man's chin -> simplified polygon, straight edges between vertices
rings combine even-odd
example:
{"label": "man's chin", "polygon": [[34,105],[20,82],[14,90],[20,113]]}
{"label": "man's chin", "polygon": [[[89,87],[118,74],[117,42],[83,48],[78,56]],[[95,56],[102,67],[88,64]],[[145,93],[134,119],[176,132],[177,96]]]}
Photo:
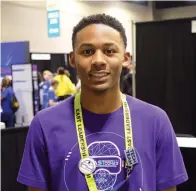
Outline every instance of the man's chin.
{"label": "man's chin", "polygon": [[104,84],[102,85],[95,85],[90,88],[94,91],[94,92],[98,94],[102,94],[106,92],[110,89],[108,85]]}

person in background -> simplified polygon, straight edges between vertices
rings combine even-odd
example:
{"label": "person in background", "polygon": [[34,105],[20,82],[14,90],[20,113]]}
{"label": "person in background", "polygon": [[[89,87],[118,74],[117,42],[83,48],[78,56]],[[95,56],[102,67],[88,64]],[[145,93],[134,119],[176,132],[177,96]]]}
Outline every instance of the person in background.
{"label": "person in background", "polygon": [[[40,101],[39,110],[43,109],[42,108],[43,102],[43,89],[41,88],[39,88],[39,93]],[[42,86],[43,82],[43,77],[41,73],[42,72],[38,72],[38,81],[39,87]]]}
{"label": "person in background", "polygon": [[73,85],[74,92],[75,90],[76,92],[76,85],[72,82],[71,78],[71,75],[69,71],[65,69],[65,75],[69,78]]}
{"label": "person in background", "polygon": [[13,89],[11,85],[11,80],[7,77],[6,77],[2,80],[1,89],[1,106],[2,110],[1,115],[1,122],[4,122],[8,128],[13,127],[14,125],[14,116],[11,105],[12,98],[13,94],[14,94]]}
{"label": "person in background", "polygon": [[47,108],[47,94],[50,87],[51,79],[52,81],[53,76],[51,72],[47,70],[46,69],[43,73],[43,75],[44,81],[39,85],[41,86],[39,86],[42,91],[42,109]]}
{"label": "person in background", "polygon": [[67,77],[71,78],[70,77],[70,72],[67,70],[65,70],[65,75],[67,75]]}
{"label": "person in background", "polygon": [[74,83],[72,82],[70,78],[71,76],[70,72],[67,70],[65,70],[65,75],[69,78],[72,83],[73,87],[73,90],[74,88],[76,92],[76,87]]}
{"label": "person in background", "polygon": [[53,79],[50,85],[50,87],[47,93],[47,107],[49,107],[53,106],[57,104],[57,98],[55,92],[55,91],[58,86],[58,81],[54,80]]}
{"label": "person in background", "polygon": [[132,96],[133,92],[132,87],[132,77],[134,70],[135,72],[134,67],[135,66],[131,63],[126,63],[128,64],[124,65],[123,64],[122,71],[120,79],[120,86],[121,92],[126,94]]}
{"label": "person in background", "polygon": [[57,71],[57,75],[54,78],[54,80],[58,81],[59,83],[57,88],[55,92],[58,98],[58,101],[61,101],[74,94],[75,92],[75,87],[68,76],[67,75],[65,69],[63,67],[59,67]]}

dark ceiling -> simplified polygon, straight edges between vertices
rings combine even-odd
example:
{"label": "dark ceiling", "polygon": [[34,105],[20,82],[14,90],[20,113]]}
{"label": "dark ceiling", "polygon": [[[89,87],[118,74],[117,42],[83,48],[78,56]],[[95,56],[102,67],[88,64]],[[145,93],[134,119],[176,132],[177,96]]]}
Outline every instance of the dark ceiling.
{"label": "dark ceiling", "polygon": [[155,4],[156,9],[162,9],[167,8],[180,7],[187,6],[196,5],[196,1],[156,1]]}
{"label": "dark ceiling", "polygon": [[[187,6],[196,5],[196,1],[154,1],[155,5],[155,8],[158,9],[170,8],[179,7]],[[148,1],[139,1],[135,0],[137,1],[130,1],[130,2],[139,4],[147,6],[148,5]]]}

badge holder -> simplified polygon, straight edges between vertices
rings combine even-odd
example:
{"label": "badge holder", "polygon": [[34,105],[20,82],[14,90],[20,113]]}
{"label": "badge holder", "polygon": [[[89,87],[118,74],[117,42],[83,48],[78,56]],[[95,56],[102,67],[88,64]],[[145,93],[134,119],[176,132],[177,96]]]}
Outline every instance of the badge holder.
{"label": "badge holder", "polygon": [[112,191],[117,191],[129,180],[130,176],[131,173],[134,165],[138,163],[137,156],[134,148],[130,148],[126,150],[124,150],[126,161],[125,160],[126,175],[126,179],[121,182],[112,189]]}
{"label": "badge holder", "polygon": [[85,175],[87,175],[91,174],[95,171],[96,167],[96,163],[95,160],[89,157],[85,158],[84,158],[79,161],[78,167],[81,173]]}

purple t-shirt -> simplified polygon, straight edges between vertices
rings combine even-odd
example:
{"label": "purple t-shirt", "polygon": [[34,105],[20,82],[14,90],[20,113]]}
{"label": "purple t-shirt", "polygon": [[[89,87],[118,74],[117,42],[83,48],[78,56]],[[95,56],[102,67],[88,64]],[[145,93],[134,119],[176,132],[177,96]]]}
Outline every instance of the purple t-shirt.
{"label": "purple t-shirt", "polygon": [[[79,150],[74,117],[74,96],[53,107],[44,110],[38,113],[34,118],[30,126],[27,138],[23,159],[17,180],[21,183],[32,187],[54,191],[87,191],[88,189],[84,175],[78,170],[78,164],[81,158]],[[124,191],[154,191],[161,190],[172,187],[181,183],[188,179],[181,154],[176,139],[172,126],[165,112],[156,106],[151,105],[132,97],[127,96],[127,100],[130,107],[132,121],[134,146],[136,151],[138,162],[134,167],[128,182],[120,189]],[[103,191],[111,191],[117,184],[125,179],[126,173],[123,163],[125,158],[124,153],[125,148],[123,107],[114,112],[109,114],[95,114],[83,109],[83,114],[86,137],[89,153],[96,162],[96,169],[94,172],[94,177],[98,190]]]}

